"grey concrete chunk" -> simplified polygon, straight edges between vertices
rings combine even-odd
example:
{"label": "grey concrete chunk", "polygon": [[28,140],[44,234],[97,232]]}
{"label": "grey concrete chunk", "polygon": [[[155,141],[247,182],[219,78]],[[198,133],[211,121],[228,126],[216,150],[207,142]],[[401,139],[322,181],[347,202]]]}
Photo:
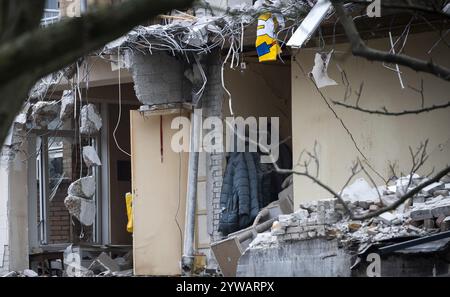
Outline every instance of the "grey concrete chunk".
{"label": "grey concrete chunk", "polygon": [[40,128],[44,128],[58,116],[60,107],[56,102],[52,101],[38,101],[33,105],[32,110],[31,116],[35,125]]}
{"label": "grey concrete chunk", "polygon": [[431,210],[432,209],[426,208],[422,208],[424,209],[420,209],[412,210],[410,214],[411,219],[415,221],[421,221],[419,220],[429,219],[433,217]]}
{"label": "grey concrete chunk", "polygon": [[95,166],[100,166],[102,165],[99,157],[94,147],[92,146],[84,146],[83,149],[83,159],[86,165],[86,166],[90,167]]}
{"label": "grey concrete chunk", "polygon": [[95,186],[95,177],[93,176],[86,176],[88,177],[83,177],[75,181],[69,186],[68,191],[68,195],[80,197],[85,198],[90,198],[94,196],[96,187]]}
{"label": "grey concrete chunk", "polygon": [[88,105],[83,106],[80,113],[80,119],[81,123],[80,128],[80,133],[84,135],[93,135],[99,132],[102,126],[102,120],[95,107],[96,106],[92,104],[88,104]]}
{"label": "grey concrete chunk", "polygon": [[75,97],[73,91],[71,90],[64,90],[62,95],[61,102],[60,119],[63,121],[73,116],[74,108]]}

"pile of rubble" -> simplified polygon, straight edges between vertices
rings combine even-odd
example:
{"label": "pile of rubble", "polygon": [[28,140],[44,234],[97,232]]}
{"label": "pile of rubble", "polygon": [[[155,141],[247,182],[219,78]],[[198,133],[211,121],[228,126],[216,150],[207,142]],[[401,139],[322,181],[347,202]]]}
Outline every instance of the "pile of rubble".
{"label": "pile of rubble", "polygon": [[[252,249],[272,247],[284,242],[300,240],[307,240],[316,238],[337,239],[343,244],[367,244],[400,237],[416,237],[450,229],[450,176],[446,176],[438,182],[424,188],[416,195],[402,204],[396,209],[364,221],[351,220],[345,210],[343,205],[336,199],[326,199],[304,203],[300,205],[300,209],[291,214],[278,216],[278,220],[274,222],[270,231],[258,234],[249,247]],[[342,197],[348,206],[355,214],[362,215],[379,209],[397,201],[401,195],[427,179],[416,176],[399,178],[393,186],[373,188],[363,179],[359,179],[342,191]],[[409,185],[408,189],[404,188]]]}

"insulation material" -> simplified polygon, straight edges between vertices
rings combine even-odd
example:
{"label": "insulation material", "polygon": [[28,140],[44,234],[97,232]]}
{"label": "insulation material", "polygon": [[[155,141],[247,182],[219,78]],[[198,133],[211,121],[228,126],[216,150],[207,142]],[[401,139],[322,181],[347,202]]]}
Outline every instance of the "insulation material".
{"label": "insulation material", "polygon": [[87,167],[97,166],[101,166],[102,165],[99,157],[94,147],[92,146],[84,146],[83,149],[83,159]]}
{"label": "insulation material", "polygon": [[61,102],[60,118],[62,122],[63,121],[69,118],[73,115],[74,109],[74,104],[75,100],[73,91],[71,90],[64,90],[62,95]]}
{"label": "insulation material", "polygon": [[279,23],[277,18],[271,13],[267,12],[259,16],[257,29],[256,48],[259,59],[259,62],[270,61],[274,61],[278,58],[276,57],[281,53],[281,49],[277,41],[275,32],[276,32]]}
{"label": "insulation material", "polygon": [[60,107],[57,102],[51,101],[37,101],[33,106],[31,115],[35,125],[38,127],[43,128],[45,127],[57,117],[59,113],[59,109]]}
{"label": "insulation material", "polygon": [[102,126],[102,120],[99,114],[96,109],[95,105],[91,104],[86,104],[88,105],[83,106],[80,113],[81,120],[80,133],[84,135],[92,135],[98,133]]}
{"label": "insulation material", "polygon": [[94,196],[96,187],[95,186],[95,177],[93,176],[86,176],[88,177],[83,177],[75,181],[69,186],[68,191],[68,195],[70,196],[74,196],[86,198],[90,198]]}
{"label": "insulation material", "polygon": [[328,76],[327,71],[330,60],[331,59],[332,51],[330,53],[326,54],[324,54],[316,53],[315,58],[315,64],[311,72],[314,78],[314,80],[318,88],[327,87],[325,86],[337,85],[336,81],[335,81]]}
{"label": "insulation material", "polygon": [[95,219],[96,209],[94,201],[74,196],[69,195],[69,196],[65,198],[64,203],[70,214],[74,216],[84,225],[89,226],[93,224]]}

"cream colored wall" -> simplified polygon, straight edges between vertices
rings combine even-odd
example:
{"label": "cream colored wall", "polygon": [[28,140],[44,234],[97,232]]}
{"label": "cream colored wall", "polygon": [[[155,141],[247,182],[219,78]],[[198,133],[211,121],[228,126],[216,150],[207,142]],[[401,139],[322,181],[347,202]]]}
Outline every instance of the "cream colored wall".
{"label": "cream colored wall", "polygon": [[[235,115],[244,117],[253,116],[279,117],[280,125],[280,138],[283,139],[291,135],[291,125],[290,102],[291,95],[290,64],[270,63],[259,64],[258,62],[247,63],[247,69],[241,72],[239,68],[233,70],[227,67],[225,70],[225,85],[232,95],[232,108]],[[228,104],[228,96],[225,96],[223,107],[224,116],[230,116]]]}
{"label": "cream colored wall", "polygon": [[29,265],[28,256],[29,247],[28,242],[28,189],[27,184],[28,176],[27,162],[23,162],[29,157],[25,148],[24,151],[17,154],[14,160],[10,163],[9,172],[9,192],[10,196],[8,200],[9,240],[9,258],[10,270],[15,270],[15,271],[27,269]]}
{"label": "cream colored wall", "polygon": [[[348,110],[335,106],[333,107],[351,131],[356,141],[373,166],[386,178],[389,173],[388,161],[397,162],[402,172],[408,172],[411,165],[408,146],[417,147],[421,141],[429,137],[429,159],[419,174],[427,173],[434,167],[438,170],[450,162],[450,108],[423,114],[394,117],[371,115]],[[303,74],[298,64],[307,72],[312,69],[315,51],[310,49],[303,49],[293,58],[292,65],[293,160],[297,159],[303,149],[312,150],[315,141],[319,142],[320,172],[320,179],[339,191],[350,174],[349,169],[353,160],[360,157],[345,131],[321,98],[309,80]],[[359,105],[371,109],[379,109],[384,106],[390,110],[397,111],[420,108],[420,95],[408,88],[402,90],[396,73],[384,68],[381,63],[369,61],[348,55],[348,44],[338,45],[329,68],[330,77],[338,82],[340,86],[331,86],[321,89],[328,99],[342,100],[344,90],[336,64],[338,63],[346,72],[354,92],[364,81],[364,88]],[[449,100],[450,84],[443,80],[435,78],[427,74],[417,73],[404,67],[400,67],[406,85],[419,87],[423,76],[426,105],[444,103]],[[294,182],[295,208],[302,201],[331,197],[329,194],[305,178],[296,175]],[[405,50],[407,54],[421,58],[429,59],[426,53],[438,38],[437,34],[423,33],[415,35],[410,35]],[[441,43],[432,52],[433,61],[449,66],[450,62],[448,49]],[[388,49],[389,41],[385,39],[371,40],[368,45],[384,50]],[[355,95],[346,102],[355,103]],[[377,183],[381,184],[380,180],[374,176]]]}

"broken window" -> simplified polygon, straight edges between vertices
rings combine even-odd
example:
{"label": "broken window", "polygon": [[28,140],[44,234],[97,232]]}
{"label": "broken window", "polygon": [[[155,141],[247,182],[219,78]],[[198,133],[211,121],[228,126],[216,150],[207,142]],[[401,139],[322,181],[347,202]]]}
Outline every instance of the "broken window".
{"label": "broken window", "polygon": [[[88,168],[83,161],[82,150],[84,146],[98,147],[98,136],[81,136],[76,129],[72,129],[73,123],[65,124],[63,129],[59,120],[48,125],[48,129],[36,130],[36,174],[37,200],[37,221],[38,243],[41,245],[67,243],[71,242],[76,243],[80,242],[93,243],[97,242],[100,237],[97,231],[99,220],[98,210],[99,192],[98,192],[100,181],[96,167]],[[96,212],[94,223],[89,226],[81,224],[78,219],[71,215],[63,202],[68,195],[69,186],[75,181],[85,176],[94,176],[96,183],[96,190],[92,199],[95,205]]]}

